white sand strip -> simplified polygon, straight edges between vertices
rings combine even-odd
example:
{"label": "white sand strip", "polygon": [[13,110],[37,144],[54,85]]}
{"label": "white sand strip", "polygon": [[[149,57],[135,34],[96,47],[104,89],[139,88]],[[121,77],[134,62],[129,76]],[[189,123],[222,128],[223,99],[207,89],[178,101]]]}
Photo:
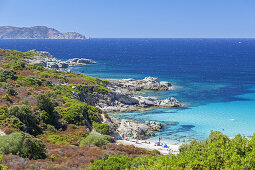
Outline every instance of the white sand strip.
{"label": "white sand strip", "polygon": [[154,146],[155,142],[151,142],[150,140],[150,145],[147,141],[147,143],[143,143],[146,141],[141,141],[140,139],[138,143],[130,141],[122,140],[117,140],[116,144],[130,145],[134,145],[135,147],[142,148],[149,150],[154,150],[154,149],[159,151],[160,153],[164,155],[173,154],[178,154],[179,152],[179,148],[181,144],[170,144],[166,143],[168,147],[169,148],[164,148],[161,146]]}

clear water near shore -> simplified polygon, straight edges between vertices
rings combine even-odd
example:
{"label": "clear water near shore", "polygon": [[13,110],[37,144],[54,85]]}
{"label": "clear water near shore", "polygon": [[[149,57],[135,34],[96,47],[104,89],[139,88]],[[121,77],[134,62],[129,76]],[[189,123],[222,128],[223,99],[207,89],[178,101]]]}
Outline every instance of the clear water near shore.
{"label": "clear water near shore", "polygon": [[[202,140],[207,137],[211,130],[219,130],[228,135],[233,136],[239,133],[248,136],[252,135],[255,131],[255,94],[254,90],[255,82],[255,39],[92,39],[88,40],[0,40],[0,48],[9,48],[24,51],[34,49],[48,51],[58,58],[63,60],[76,57],[91,58],[99,63],[95,65],[79,66],[70,68],[74,71],[78,71],[93,76],[104,78],[132,78],[139,79],[148,76],[153,76],[158,77],[162,81],[170,81],[177,87],[175,91],[151,92],[145,94],[165,98],[172,96],[186,104],[187,108],[175,109],[157,109],[141,112],[114,114],[122,118],[136,119],[143,122],[147,120],[153,120],[167,123],[172,122],[177,122],[177,125],[167,125],[163,131],[156,134],[162,136],[164,140],[175,141],[194,138]],[[154,139],[158,139],[157,135]]]}
{"label": "clear water near shore", "polygon": [[[238,134],[249,136],[253,136],[255,126],[254,122],[255,118],[255,93],[248,94],[237,96],[246,100],[240,101],[225,102],[215,103],[211,103],[194,107],[190,107],[181,109],[158,109],[142,112],[112,114],[121,118],[130,119],[135,119],[141,121],[148,120],[152,120],[160,122],[166,124],[165,128],[162,132],[158,132],[156,137],[152,138],[153,141],[158,139],[158,135],[163,137],[164,140],[169,141],[183,141],[183,139],[194,139],[202,140],[206,138],[209,134],[211,130],[216,130],[220,131],[229,136],[232,137]],[[175,121],[177,125],[167,125],[167,124]],[[255,91],[255,88],[251,89]]]}

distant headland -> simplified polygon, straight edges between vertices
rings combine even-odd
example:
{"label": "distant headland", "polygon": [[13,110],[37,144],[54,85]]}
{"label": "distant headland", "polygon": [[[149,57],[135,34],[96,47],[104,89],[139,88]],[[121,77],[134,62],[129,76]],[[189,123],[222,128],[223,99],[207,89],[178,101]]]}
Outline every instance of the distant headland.
{"label": "distant headland", "polygon": [[59,31],[53,28],[49,28],[45,26],[24,27],[22,27],[4,26],[0,26],[0,39],[86,39],[86,37],[76,32],[70,32],[62,33]]}

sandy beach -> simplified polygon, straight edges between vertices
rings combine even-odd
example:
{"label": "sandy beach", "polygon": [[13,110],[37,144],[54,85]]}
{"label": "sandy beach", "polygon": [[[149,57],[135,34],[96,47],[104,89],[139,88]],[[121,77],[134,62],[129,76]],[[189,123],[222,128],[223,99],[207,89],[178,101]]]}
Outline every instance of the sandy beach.
{"label": "sandy beach", "polygon": [[[165,148],[162,146],[155,146],[155,142],[150,141],[150,144],[148,140],[145,144],[145,141],[141,140],[140,140],[137,142],[134,141],[136,140],[117,140],[116,144],[130,145],[134,145],[136,147],[143,148],[149,150],[157,150],[163,155],[174,154],[178,154],[179,152],[179,147],[182,145],[177,143],[172,144],[166,143],[168,147],[169,148]],[[164,143],[163,141],[162,143]]]}

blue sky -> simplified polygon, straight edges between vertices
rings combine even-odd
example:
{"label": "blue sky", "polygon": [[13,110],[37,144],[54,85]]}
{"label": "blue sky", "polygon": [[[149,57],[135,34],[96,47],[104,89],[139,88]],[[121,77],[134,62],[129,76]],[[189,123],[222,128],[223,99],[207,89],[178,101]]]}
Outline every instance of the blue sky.
{"label": "blue sky", "polygon": [[250,38],[255,37],[255,0],[0,0],[0,25],[23,26],[28,26],[43,25],[55,28],[63,32],[72,31],[76,31],[88,36],[94,37],[129,38],[233,38],[237,37],[244,38]]}

